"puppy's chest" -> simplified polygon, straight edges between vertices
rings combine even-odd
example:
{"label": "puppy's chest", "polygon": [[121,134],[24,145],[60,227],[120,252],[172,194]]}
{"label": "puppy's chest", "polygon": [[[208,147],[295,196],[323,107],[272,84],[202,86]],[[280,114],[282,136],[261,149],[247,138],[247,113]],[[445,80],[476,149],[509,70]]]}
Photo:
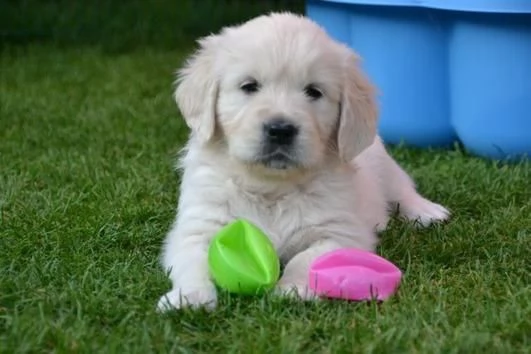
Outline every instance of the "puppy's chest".
{"label": "puppy's chest", "polygon": [[286,241],[292,235],[302,228],[307,227],[310,222],[311,216],[309,215],[312,211],[307,209],[303,209],[299,203],[290,198],[279,199],[275,201],[265,198],[251,197],[247,196],[231,203],[230,204],[230,211],[233,218],[243,218],[252,222],[266,233],[277,248],[283,247]]}
{"label": "puppy's chest", "polygon": [[329,223],[331,218],[331,213],[326,211],[327,206],[333,208],[330,196],[318,193],[303,193],[299,191],[279,195],[254,193],[240,190],[234,191],[238,193],[238,198],[232,198],[229,202],[229,209],[232,218],[243,218],[252,222],[266,233],[278,250],[284,252],[295,251],[303,247],[312,240],[307,237],[309,231]]}

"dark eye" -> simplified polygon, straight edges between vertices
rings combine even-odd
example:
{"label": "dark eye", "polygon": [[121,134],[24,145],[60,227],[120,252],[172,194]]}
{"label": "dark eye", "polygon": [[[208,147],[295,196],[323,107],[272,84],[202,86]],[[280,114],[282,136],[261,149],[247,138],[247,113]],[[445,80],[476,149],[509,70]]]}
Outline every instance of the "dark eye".
{"label": "dark eye", "polygon": [[307,96],[313,100],[316,100],[322,97],[323,95],[322,91],[314,85],[313,86],[312,84],[305,87],[304,91]]}
{"label": "dark eye", "polygon": [[250,94],[255,93],[259,90],[260,86],[258,82],[254,80],[248,80],[241,84],[240,89],[247,94]]}

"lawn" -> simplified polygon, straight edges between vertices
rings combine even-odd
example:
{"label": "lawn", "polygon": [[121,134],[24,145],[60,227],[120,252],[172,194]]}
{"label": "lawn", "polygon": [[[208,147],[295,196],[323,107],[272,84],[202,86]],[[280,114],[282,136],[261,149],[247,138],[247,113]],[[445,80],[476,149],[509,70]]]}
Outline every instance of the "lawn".
{"label": "lawn", "polygon": [[[531,352],[531,163],[501,164],[471,156],[460,149],[424,151],[394,146],[390,152],[416,179],[423,194],[453,209],[453,219],[447,224],[420,230],[395,220],[383,236],[379,252],[403,268],[405,275],[399,294],[384,304],[357,304],[331,301],[304,304],[266,297],[247,299],[222,294],[219,308],[213,312],[185,311],[162,316],[155,312],[155,303],[170,285],[158,263],[161,243],[175,212],[178,178],[173,168],[176,153],[188,134],[171,97],[174,71],[191,49],[190,38],[261,11],[266,5],[234,10],[206,25],[170,9],[176,2],[157,0],[151,8],[136,0],[126,14],[110,16],[110,10],[102,15],[89,6],[86,14],[73,4],[67,9],[34,0],[12,3],[3,20],[0,81],[0,353],[69,352],[95,353],[100,352],[133,353],[165,352],[186,353],[527,353]],[[179,29],[177,18],[187,19]],[[25,6],[28,11],[24,17],[19,10]],[[49,20],[60,13],[59,21]]]}

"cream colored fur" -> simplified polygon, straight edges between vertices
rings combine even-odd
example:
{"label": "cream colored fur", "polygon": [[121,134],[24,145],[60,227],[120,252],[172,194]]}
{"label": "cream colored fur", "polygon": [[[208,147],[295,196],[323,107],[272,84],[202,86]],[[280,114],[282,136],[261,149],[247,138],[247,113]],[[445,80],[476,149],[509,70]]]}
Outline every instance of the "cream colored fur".
{"label": "cream colored fur", "polygon": [[[183,173],[176,219],[165,240],[162,262],[173,284],[172,290],[160,298],[158,309],[164,310],[186,306],[216,306],[216,290],[209,276],[207,261],[207,249],[212,236],[223,226],[236,218],[246,218],[262,229],[273,242],[285,268],[277,289],[280,295],[293,294],[307,300],[313,296],[306,286],[310,262],[323,253],[342,247],[355,247],[373,251],[378,241],[377,232],[385,228],[392,208],[399,204],[401,215],[410,220],[417,220],[423,225],[447,219],[449,213],[445,208],[426,199],[417,193],[410,178],[387,153],[376,132],[377,112],[373,88],[360,69],[357,55],[347,47],[333,40],[318,26],[307,18],[286,13],[278,13],[256,18],[240,26],[226,28],[218,34],[201,39],[200,47],[180,71],[175,96],[178,105],[192,133],[180,160]],[[291,165],[261,164],[258,159],[263,147],[263,125],[273,117],[286,117],[299,127],[299,134],[290,156]],[[311,83],[324,95],[312,100],[304,91]],[[242,91],[242,85],[249,82],[258,82],[258,91],[250,94]]]}

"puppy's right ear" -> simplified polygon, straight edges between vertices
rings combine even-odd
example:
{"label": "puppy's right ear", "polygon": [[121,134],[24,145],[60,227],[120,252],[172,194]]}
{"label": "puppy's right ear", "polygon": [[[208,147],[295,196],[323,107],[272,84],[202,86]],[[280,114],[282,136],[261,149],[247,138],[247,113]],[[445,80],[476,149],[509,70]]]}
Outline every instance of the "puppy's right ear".
{"label": "puppy's right ear", "polygon": [[210,140],[214,135],[216,123],[216,108],[218,93],[218,81],[214,73],[215,46],[216,38],[213,36],[202,38],[199,42],[200,48],[188,59],[183,68],[178,71],[177,86],[174,96],[178,106],[188,126],[200,142],[204,143]]}

